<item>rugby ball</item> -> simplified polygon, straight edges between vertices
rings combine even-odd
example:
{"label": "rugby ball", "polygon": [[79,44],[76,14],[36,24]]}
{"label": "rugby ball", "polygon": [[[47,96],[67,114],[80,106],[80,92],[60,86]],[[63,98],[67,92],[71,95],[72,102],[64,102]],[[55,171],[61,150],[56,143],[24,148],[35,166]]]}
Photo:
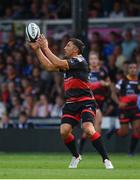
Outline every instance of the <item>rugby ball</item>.
{"label": "rugby ball", "polygon": [[27,40],[31,42],[35,42],[38,37],[40,34],[40,29],[38,25],[34,23],[29,23],[26,27],[26,32]]}

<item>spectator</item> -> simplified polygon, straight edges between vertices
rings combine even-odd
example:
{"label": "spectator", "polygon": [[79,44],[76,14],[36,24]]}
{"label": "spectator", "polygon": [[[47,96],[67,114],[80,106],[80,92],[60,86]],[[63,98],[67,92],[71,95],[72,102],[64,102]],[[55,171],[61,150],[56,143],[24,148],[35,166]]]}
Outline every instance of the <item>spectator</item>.
{"label": "spectator", "polygon": [[49,116],[49,105],[47,97],[43,94],[41,94],[38,101],[36,102],[33,108],[33,112],[32,116],[35,117],[45,118]]}
{"label": "spectator", "polygon": [[2,102],[2,97],[0,93],[0,120],[2,118],[3,114],[7,113],[6,112],[6,107],[3,101]]}
{"label": "spectator", "polygon": [[1,94],[3,102],[6,104],[9,102],[9,93],[7,83],[2,83],[1,88]]}
{"label": "spectator", "polygon": [[112,11],[113,5],[115,1],[116,0],[111,0],[105,1],[107,0],[100,0],[102,1],[102,5],[104,13],[104,16],[107,17],[110,13]]}
{"label": "spectator", "polygon": [[34,128],[34,127],[33,123],[29,122],[28,121],[28,117],[26,113],[25,112],[21,112],[19,116],[19,120],[17,126],[17,128],[22,129],[27,129]]}
{"label": "spectator", "polygon": [[40,19],[43,15],[40,10],[39,3],[38,5],[37,1],[33,1],[31,4],[30,8],[30,12],[28,16],[29,19]]}
{"label": "spectator", "polygon": [[11,81],[13,81],[17,87],[17,88],[20,87],[20,78],[17,76],[16,71],[14,67],[14,65],[10,64],[8,66],[7,64],[6,71],[5,82],[7,83]]}
{"label": "spectator", "polygon": [[60,118],[62,114],[62,107],[64,103],[64,101],[62,97],[61,96],[57,96],[55,99],[55,104],[52,106],[50,114],[51,117],[59,117]]}
{"label": "spectator", "polygon": [[112,30],[109,34],[109,43],[106,43],[108,44],[104,47],[103,52],[103,53],[106,59],[109,55],[112,55],[115,48],[117,44],[117,33],[113,31]]}
{"label": "spectator", "polygon": [[2,55],[1,53],[0,55],[0,85],[4,80],[5,74],[4,70],[5,72],[5,61],[3,56]]}
{"label": "spectator", "polygon": [[122,54],[122,49],[120,45],[117,45],[114,50],[113,54],[116,56],[116,60],[115,64],[118,69],[123,69],[123,64],[126,60],[125,56]]}
{"label": "spectator", "polygon": [[11,105],[12,105],[10,113],[10,117],[16,118],[20,116],[19,115],[22,109],[21,108],[20,100],[19,97],[14,95],[12,98],[12,100]]}
{"label": "spectator", "polygon": [[[30,19],[60,19],[66,19],[71,18],[72,0],[66,0],[62,1],[52,0],[28,1],[30,0],[22,1],[24,0],[18,1],[14,1],[14,0],[7,3],[6,2],[8,1],[4,1],[0,0],[2,1],[0,7],[0,19]],[[122,17],[125,15],[130,17],[131,16],[138,16],[140,15],[139,11],[140,9],[139,0],[122,0],[124,1],[116,0],[90,0],[89,3],[89,7],[88,11],[89,13],[89,17],[96,17],[94,18],[101,17],[107,17],[108,15],[112,17]],[[113,13],[112,11],[111,13],[112,9],[113,7]]]}
{"label": "spectator", "polygon": [[58,95],[62,96],[60,95],[63,95],[63,80],[62,82],[63,77],[62,77],[61,73],[55,73],[53,74],[54,78],[54,84],[52,88],[50,99],[53,103],[55,102],[53,102],[56,96]]}
{"label": "spectator", "polygon": [[16,126],[12,123],[10,121],[9,115],[6,113],[5,112],[2,116],[1,120],[2,124],[2,128],[4,129],[11,128],[15,128]]}
{"label": "spectator", "polygon": [[54,2],[53,4],[53,1],[43,0],[42,6],[41,10],[42,9],[43,18],[46,19],[58,19],[57,6],[56,7],[57,3]]}
{"label": "spectator", "polygon": [[[124,6],[124,9],[126,16],[131,17],[138,15],[137,14],[137,10],[133,8],[133,2],[136,0],[124,0],[124,4],[123,2]],[[138,3],[137,6],[138,8]]]}
{"label": "spectator", "polygon": [[22,71],[22,68],[24,60],[23,61],[24,55],[22,54],[23,53],[18,50],[17,50],[13,52],[14,60],[14,66],[16,73],[17,76],[20,76]]}
{"label": "spectator", "polygon": [[4,15],[4,19],[8,20],[12,19],[12,12],[13,14],[12,9],[11,7],[7,7],[5,10]]}
{"label": "spectator", "polygon": [[127,30],[124,34],[124,39],[121,45],[122,47],[122,52],[125,57],[127,60],[131,60],[131,57],[133,52],[137,47],[138,46],[137,42],[133,39],[132,32],[129,30]]}
{"label": "spectator", "polygon": [[27,94],[26,96],[25,94],[24,100],[22,106],[22,110],[25,111],[28,116],[28,117],[32,117],[33,110],[34,104],[34,99],[32,95],[33,94]]}
{"label": "spectator", "polygon": [[40,68],[36,67],[34,67],[32,73],[32,79],[31,84],[33,88],[33,93],[32,91],[33,94],[38,96],[39,94],[44,93],[45,89],[45,81],[41,79]]}
{"label": "spectator", "polygon": [[16,86],[14,81],[9,81],[8,84],[8,90],[9,98],[10,98],[15,95],[18,95],[18,90],[17,92]]}
{"label": "spectator", "polygon": [[8,54],[6,58],[6,64],[9,65],[7,64],[11,65],[9,64],[14,64],[14,59],[12,55],[10,54]]}
{"label": "spectator", "polygon": [[124,17],[124,12],[122,11],[121,2],[117,1],[116,1],[113,6],[113,10],[110,14],[110,18],[120,18]]}
{"label": "spectator", "polygon": [[90,51],[97,52],[95,53],[99,54],[100,57],[102,55],[103,47],[103,42],[102,37],[100,33],[96,31],[97,32],[93,32],[92,35],[90,45]]}
{"label": "spectator", "polygon": [[89,17],[92,18],[103,17],[103,13],[101,1],[100,1],[93,0],[89,2]]}
{"label": "spectator", "polygon": [[29,54],[27,54],[26,58],[27,64],[23,67],[22,71],[23,75],[29,77],[30,78],[32,74],[32,71],[34,66],[34,62],[33,57]]}
{"label": "spectator", "polygon": [[33,89],[30,81],[26,78],[22,78],[21,80],[21,84],[22,90],[21,98],[24,99],[25,96],[29,94],[32,94]]}

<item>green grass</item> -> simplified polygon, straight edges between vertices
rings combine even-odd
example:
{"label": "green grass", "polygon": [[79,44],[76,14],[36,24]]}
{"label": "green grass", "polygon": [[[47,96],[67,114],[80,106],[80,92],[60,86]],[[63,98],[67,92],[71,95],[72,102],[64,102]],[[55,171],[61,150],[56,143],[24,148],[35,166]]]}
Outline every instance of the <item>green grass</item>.
{"label": "green grass", "polygon": [[51,179],[99,179],[97,178],[104,179],[108,179],[110,178],[115,179],[119,178],[123,179],[124,178],[131,179],[140,178],[140,155],[137,155],[133,157],[129,157],[125,154],[112,154],[111,157],[113,163],[115,167],[115,169],[111,170],[105,170],[102,162],[100,158],[97,154],[89,154],[85,153],[85,154],[77,169],[68,169],[68,165],[72,157],[68,154],[53,154],[45,153],[47,154],[29,153],[24,154],[22,153],[18,154],[12,153],[1,153],[0,156],[0,179],[4,179],[13,178],[13,179],[30,178],[36,179],[37,178],[42,179],[40,178]]}

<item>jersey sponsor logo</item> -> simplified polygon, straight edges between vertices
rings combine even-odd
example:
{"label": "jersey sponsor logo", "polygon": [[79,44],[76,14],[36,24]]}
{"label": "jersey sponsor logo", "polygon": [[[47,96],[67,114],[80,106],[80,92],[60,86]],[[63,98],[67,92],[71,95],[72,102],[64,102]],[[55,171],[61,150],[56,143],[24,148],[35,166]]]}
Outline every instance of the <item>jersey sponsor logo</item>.
{"label": "jersey sponsor logo", "polygon": [[74,64],[76,62],[74,61],[76,60],[72,59],[70,60],[71,64]]}
{"label": "jersey sponsor logo", "polygon": [[127,88],[131,88],[131,85],[129,84],[128,83]]}

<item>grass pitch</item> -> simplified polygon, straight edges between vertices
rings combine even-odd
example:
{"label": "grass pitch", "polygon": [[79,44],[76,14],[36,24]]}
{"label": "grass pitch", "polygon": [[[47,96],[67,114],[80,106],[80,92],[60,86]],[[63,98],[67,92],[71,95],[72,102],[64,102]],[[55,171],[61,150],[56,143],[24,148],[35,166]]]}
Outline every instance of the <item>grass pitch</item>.
{"label": "grass pitch", "polygon": [[23,178],[27,179],[31,178],[36,179],[72,179],[107,179],[111,178],[112,179],[116,179],[120,178],[121,179],[125,178],[130,179],[140,178],[140,154],[133,157],[129,157],[125,154],[111,154],[111,159],[116,169],[110,170],[106,170],[98,154],[89,154],[85,153],[85,154],[77,169],[68,169],[68,167],[71,157],[69,154],[64,154],[60,153],[56,154],[45,153],[47,154],[29,153],[22,153],[18,154],[12,153],[0,153],[0,179],[6,179],[10,178],[15,179]]}

